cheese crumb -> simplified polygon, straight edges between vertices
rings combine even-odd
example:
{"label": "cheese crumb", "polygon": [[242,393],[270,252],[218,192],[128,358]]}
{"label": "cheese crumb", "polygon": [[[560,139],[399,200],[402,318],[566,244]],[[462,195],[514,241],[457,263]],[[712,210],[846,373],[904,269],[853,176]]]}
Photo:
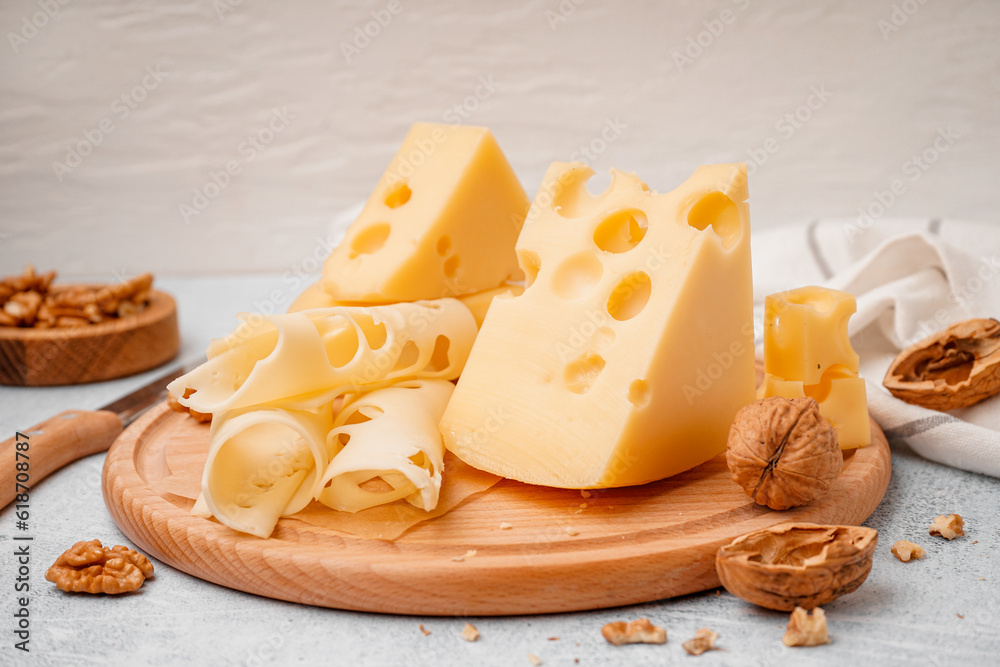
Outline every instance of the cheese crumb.
{"label": "cheese crumb", "polygon": [[582,503],[578,506],[582,509],[586,509],[588,507],[588,503],[584,502],[585,503]]}
{"label": "cheese crumb", "polygon": [[478,629],[471,623],[466,623],[461,633],[461,637],[468,642],[473,642],[478,640],[480,636]]}
{"label": "cheese crumb", "polygon": [[501,522],[499,526],[501,530],[508,530],[512,528],[513,527],[511,523],[505,522]]}
{"label": "cheese crumb", "polygon": [[583,490],[580,491],[582,497],[586,499],[591,497],[592,495],[589,491]]}
{"label": "cheese crumb", "polygon": [[453,557],[451,560],[455,562],[463,562],[465,559],[475,557],[477,554],[477,550],[468,550],[464,555],[460,556]]}
{"label": "cheese crumb", "polygon": [[431,631],[427,630],[424,626],[423,624],[419,624],[419,629],[424,636],[429,636],[431,633]]}
{"label": "cheese crumb", "polygon": [[575,536],[579,534],[579,531],[574,528],[570,527],[566,527],[565,532],[570,536]]}
{"label": "cheese crumb", "polygon": [[534,667],[538,667],[543,664],[541,659],[535,655],[531,653],[527,653],[527,657],[529,661]]}

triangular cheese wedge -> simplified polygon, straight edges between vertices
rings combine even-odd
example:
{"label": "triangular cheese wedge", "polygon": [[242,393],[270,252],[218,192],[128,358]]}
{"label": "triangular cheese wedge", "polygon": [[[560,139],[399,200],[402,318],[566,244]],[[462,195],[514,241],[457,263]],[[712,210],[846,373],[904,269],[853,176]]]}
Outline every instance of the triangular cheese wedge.
{"label": "triangular cheese wedge", "polygon": [[580,163],[556,163],[549,168],[516,247],[528,284],[522,296],[493,301],[456,390],[440,423],[446,446],[467,463],[484,470],[528,483],[569,488],[617,487],[653,481],[690,469],[725,451],[728,429],[737,410],[754,399],[755,380],[748,200],[745,164],[702,166],[679,189],[656,195],[634,175],[612,170],[612,184],[600,195],[589,194],[585,183],[594,173]]}
{"label": "triangular cheese wedge", "polygon": [[323,289],[335,301],[386,303],[458,296],[494,288],[509,278],[519,278],[514,247],[529,205],[527,196],[488,128],[417,123],[411,129],[362,212],[327,259],[323,270]]}

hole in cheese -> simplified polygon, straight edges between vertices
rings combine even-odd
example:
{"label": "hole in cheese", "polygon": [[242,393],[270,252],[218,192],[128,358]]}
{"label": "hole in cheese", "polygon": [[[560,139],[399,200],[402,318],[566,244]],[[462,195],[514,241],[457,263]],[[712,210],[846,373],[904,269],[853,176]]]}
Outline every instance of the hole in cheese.
{"label": "hole in cheese", "polygon": [[381,250],[389,236],[391,227],[388,223],[377,223],[360,230],[351,241],[349,257],[353,259],[360,255],[367,254],[373,254]]}
{"label": "hole in cheese", "polygon": [[384,202],[389,208],[394,209],[408,202],[412,194],[411,190],[406,183],[400,183],[389,191],[385,198]]}
{"label": "hole in cheese", "polygon": [[597,225],[593,237],[595,244],[603,251],[613,253],[621,253],[631,250],[642,241],[646,233],[648,225],[647,216],[641,211],[637,209],[624,209],[613,213],[605,218]]}
{"label": "hole in cheese", "polygon": [[392,370],[394,372],[407,370],[412,368],[417,362],[419,358],[419,348],[413,340],[408,340],[404,345],[396,362]]}
{"label": "hole in cheese", "polygon": [[449,236],[443,234],[438,240],[436,244],[436,250],[437,254],[443,257],[447,255],[451,247],[451,240]]}
{"label": "hole in cheese", "polygon": [[849,368],[843,365],[838,364],[830,367],[822,374],[820,380],[817,384],[807,385],[803,386],[803,392],[806,396],[814,399],[821,404],[830,396],[833,385],[833,380],[838,379],[843,379],[856,378],[857,374],[852,372]]}
{"label": "hole in cheese", "polygon": [[380,476],[376,476],[359,483],[358,488],[362,491],[374,494],[384,494],[394,492],[394,487]]}
{"label": "hole in cheese", "polygon": [[[331,458],[341,452],[348,443],[352,437],[347,433],[331,433],[327,436],[327,448],[330,452]],[[324,486],[329,486],[329,481],[328,483]]]}
{"label": "hole in cheese", "polygon": [[651,292],[651,282],[649,276],[644,271],[635,271],[622,279],[614,288],[608,300],[607,309],[610,315],[618,321],[624,321],[633,318],[641,312],[649,300]]}
{"label": "hole in cheese", "polygon": [[445,335],[439,335],[436,340],[431,357],[426,370],[437,373],[445,371],[449,368],[450,364],[449,352],[450,344],[450,340]]}
{"label": "hole in cheese", "polygon": [[603,370],[606,363],[603,357],[595,353],[587,353],[568,364],[564,372],[564,380],[568,390],[577,394],[585,394],[591,387]]}
{"label": "hole in cheese", "polygon": [[429,462],[425,452],[422,451],[409,457],[409,460],[416,466],[423,468],[428,469],[433,473],[434,468],[433,464]]}
{"label": "hole in cheese", "polygon": [[456,255],[449,258],[445,261],[443,269],[446,277],[450,278],[454,277],[460,264],[460,258]]}
{"label": "hole in cheese", "polygon": [[837,296],[829,290],[823,289],[804,289],[792,290],[783,294],[784,301],[790,304],[809,306],[819,313],[826,313],[832,310],[838,301]]}
{"label": "hole in cheese", "polygon": [[688,224],[697,229],[704,230],[711,226],[713,230],[723,241],[723,247],[727,249],[733,246],[739,238],[741,227],[739,209],[732,199],[720,191],[707,193],[692,205],[688,212],[687,218]]}
{"label": "hole in cheese", "polygon": [[364,314],[359,314],[354,316],[354,320],[360,327],[370,349],[375,350],[380,349],[385,343],[387,339],[387,333],[385,325],[383,322],[376,323],[370,315]]}
{"label": "hole in cheese", "polygon": [[359,341],[356,329],[345,320],[343,325],[324,334],[322,338],[323,343],[329,363],[336,368],[340,368],[346,365],[356,356],[359,349]]}
{"label": "hole in cheese", "polygon": [[541,260],[536,252],[528,250],[520,250],[517,252],[519,265],[525,276],[525,288],[530,287],[536,279],[541,265]]}
{"label": "hole in cheese", "polygon": [[[598,177],[588,168],[579,168],[561,174],[557,183],[554,184],[551,200],[553,210],[562,217],[573,218],[581,215],[592,207],[595,200],[604,194],[610,186],[606,188],[598,185],[597,178],[611,178],[603,176]],[[587,186],[598,189],[598,193],[592,193]],[[593,177],[595,182],[589,183]]]}
{"label": "hole in cheese", "polygon": [[640,379],[634,381],[629,385],[628,394],[628,398],[631,403],[637,407],[643,407],[649,404],[651,393],[647,382]]}
{"label": "hole in cheese", "polygon": [[598,283],[603,275],[603,266],[599,259],[589,252],[580,252],[566,258],[556,269],[553,275],[552,282],[553,291],[559,296],[564,299],[570,300],[579,298],[589,294]]}

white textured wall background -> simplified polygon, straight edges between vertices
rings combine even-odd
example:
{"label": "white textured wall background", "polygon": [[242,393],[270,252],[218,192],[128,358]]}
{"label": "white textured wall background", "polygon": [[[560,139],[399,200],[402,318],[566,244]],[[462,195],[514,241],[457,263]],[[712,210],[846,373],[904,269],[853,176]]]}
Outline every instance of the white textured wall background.
{"label": "white textured wall background", "polygon": [[[738,0],[627,3],[592,0],[537,0],[521,4],[459,1],[269,2],[262,0],[193,0],[170,2],[111,0],[4,0],[0,13],[0,271],[17,271],[27,261],[73,273],[151,270],[167,273],[291,270],[313,253],[332,216],[366,196],[412,121],[455,119],[455,104],[470,106],[466,123],[490,126],[531,193],[549,161],[569,158],[604,132],[613,139],[591,161],[600,173],[612,166],[637,172],[659,190],[669,189],[700,163],[752,159],[772,150],[751,179],[753,221],[757,228],[823,216],[854,216],[897,178],[903,186],[886,215],[959,217],[997,220],[1000,207],[997,163],[1000,147],[1000,3],[965,0],[854,0],[815,2]],[[241,171],[188,223],[180,211],[231,160]],[[393,17],[365,47],[347,57],[342,48],[374,15]],[[282,129],[260,150],[242,143],[271,124]],[[701,33],[702,53],[680,65],[675,57]],[[937,160],[924,171],[907,161],[926,150]],[[801,109],[814,90],[826,91],[809,113]],[[68,152],[99,140],[78,163]],[[783,118],[797,111],[810,119],[794,126]]]}

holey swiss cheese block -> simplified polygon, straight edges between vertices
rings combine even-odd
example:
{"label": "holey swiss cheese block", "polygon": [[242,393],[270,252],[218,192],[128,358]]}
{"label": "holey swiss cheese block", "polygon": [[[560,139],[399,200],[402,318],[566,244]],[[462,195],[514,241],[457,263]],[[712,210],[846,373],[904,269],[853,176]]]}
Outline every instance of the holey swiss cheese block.
{"label": "holey swiss cheese block", "polygon": [[585,185],[594,172],[581,163],[555,163],[549,168],[515,248],[528,285],[521,296],[493,301],[456,390],[440,423],[446,446],[470,465],[527,483],[568,488],[613,487],[645,483],[679,473],[707,461],[725,450],[728,430],[736,411],[755,397],[748,195],[745,164],[703,166],[675,191],[658,195],[634,175],[612,170],[612,183],[601,195],[591,195]]}
{"label": "holey swiss cheese block", "polygon": [[462,127],[415,123],[356,221],[349,228],[342,243],[333,250],[324,265],[322,289],[333,301],[344,302],[388,303],[461,296],[495,288],[509,278],[520,279],[514,247],[529,205],[528,197],[488,128]]}

